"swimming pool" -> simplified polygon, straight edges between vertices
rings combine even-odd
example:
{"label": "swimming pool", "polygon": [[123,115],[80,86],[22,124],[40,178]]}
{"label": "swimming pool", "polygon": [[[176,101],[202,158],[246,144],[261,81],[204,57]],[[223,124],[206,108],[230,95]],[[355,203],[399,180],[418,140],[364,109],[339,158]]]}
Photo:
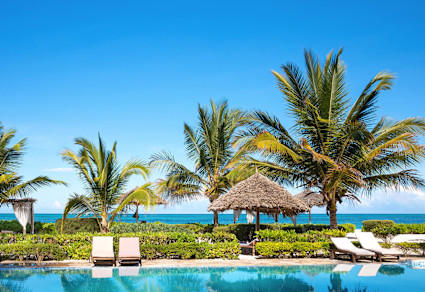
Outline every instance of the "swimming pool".
{"label": "swimming pool", "polygon": [[340,265],[259,267],[235,267],[171,268],[145,268],[133,267],[111,268],[87,268],[83,269],[71,268],[36,268],[26,269],[22,268],[0,269],[0,291],[18,291],[22,292],[37,291],[179,291],[295,291],[338,291],[342,292],[355,291],[424,291],[425,270],[414,269],[409,265],[389,265],[369,264],[359,265],[344,264]]}

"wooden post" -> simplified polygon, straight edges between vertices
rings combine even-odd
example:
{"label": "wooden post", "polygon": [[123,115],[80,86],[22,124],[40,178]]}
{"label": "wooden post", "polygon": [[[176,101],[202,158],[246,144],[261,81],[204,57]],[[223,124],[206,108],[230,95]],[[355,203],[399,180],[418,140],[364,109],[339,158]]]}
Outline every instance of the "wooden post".
{"label": "wooden post", "polygon": [[257,215],[256,222],[256,231],[259,231],[260,229],[260,215],[259,208],[257,208],[257,212],[256,217]]}
{"label": "wooden post", "polygon": [[309,212],[309,224],[311,224],[311,209]]}
{"label": "wooden post", "polygon": [[31,234],[34,234],[34,209],[33,204],[35,203],[31,202]]}

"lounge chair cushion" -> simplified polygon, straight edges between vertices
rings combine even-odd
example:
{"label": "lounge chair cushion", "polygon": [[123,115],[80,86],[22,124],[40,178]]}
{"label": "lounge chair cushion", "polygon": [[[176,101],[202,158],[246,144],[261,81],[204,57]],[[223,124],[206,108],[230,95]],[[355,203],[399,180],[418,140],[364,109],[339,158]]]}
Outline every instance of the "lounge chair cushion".
{"label": "lounge chair cushion", "polygon": [[139,238],[137,237],[121,237],[119,241],[119,250],[118,257],[121,258],[140,258],[141,256],[140,249],[140,245]]}
{"label": "lounge chair cushion", "polygon": [[353,254],[357,256],[374,256],[375,254],[376,253],[367,250],[355,247],[352,243],[348,238],[331,238],[332,243],[333,242],[337,249],[345,252]]}
{"label": "lounge chair cushion", "polygon": [[113,237],[108,237],[104,236],[106,237],[93,237],[93,241],[92,256],[94,258],[109,258],[114,259],[113,244]]}
{"label": "lounge chair cushion", "polygon": [[389,249],[381,247],[380,245],[374,236],[372,232],[356,232],[356,235],[362,247],[363,248],[374,252],[381,255],[397,256],[401,256],[403,254],[401,251],[394,249]]}

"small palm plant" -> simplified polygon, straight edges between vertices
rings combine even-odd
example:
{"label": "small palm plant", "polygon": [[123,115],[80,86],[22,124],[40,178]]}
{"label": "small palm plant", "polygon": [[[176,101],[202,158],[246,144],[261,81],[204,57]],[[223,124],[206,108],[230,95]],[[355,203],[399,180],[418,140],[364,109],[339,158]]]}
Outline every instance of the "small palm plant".
{"label": "small palm plant", "polygon": [[[158,192],[171,202],[180,202],[205,197],[211,202],[217,199],[220,195],[224,193],[234,184],[247,177],[248,173],[245,171],[241,172],[234,167],[236,162],[243,156],[243,151],[235,152],[232,145],[238,131],[246,123],[246,114],[238,109],[230,109],[226,102],[216,104],[211,100],[211,110],[198,105],[198,115],[199,123],[195,130],[185,123],[184,128],[185,142],[187,155],[194,164],[194,171],[187,168],[182,164],[178,163],[170,153],[164,152],[159,153],[152,156],[151,166],[166,172],[166,178],[158,181],[157,188]],[[218,213],[214,212],[214,224],[218,226]]]}
{"label": "small palm plant", "polygon": [[6,129],[0,124],[0,204],[4,202],[5,200],[19,196],[25,196],[32,192],[37,190],[40,187],[54,185],[65,185],[65,183],[61,181],[53,180],[46,176],[39,176],[28,181],[24,181],[23,177],[18,174],[17,172],[21,162],[26,144],[26,139],[23,139],[14,144],[12,141],[15,137],[16,131],[11,129]]}
{"label": "small palm plant", "polygon": [[[123,210],[123,213],[126,213],[130,211],[134,208],[135,213],[132,217],[136,219],[136,223],[138,223],[139,215],[139,206],[142,206],[144,208],[145,212],[153,208],[158,205],[162,205],[166,204],[166,201],[156,194],[152,183],[148,182],[140,187],[136,187],[129,192],[134,192],[131,201],[127,204]],[[127,193],[124,193],[121,198],[120,202],[126,199]]]}
{"label": "small palm plant", "polygon": [[67,162],[75,168],[84,186],[85,194],[73,194],[66,205],[63,213],[62,228],[65,219],[70,212],[75,213],[79,216],[91,214],[96,219],[102,233],[108,232],[117,214],[127,205],[131,202],[134,196],[140,196],[143,192],[142,187],[134,189],[123,196],[124,190],[127,185],[130,178],[135,175],[141,175],[145,180],[149,172],[149,167],[139,159],[133,159],[125,163],[122,167],[118,164],[116,156],[116,141],[110,151],[106,149],[103,141],[99,135],[98,146],[83,138],[75,138],[75,144],[81,147],[77,153],[70,150],[66,150],[61,153],[63,160]]}
{"label": "small palm plant", "polygon": [[245,150],[261,154],[263,159],[247,159],[239,167],[256,167],[265,174],[281,183],[288,183],[317,190],[323,195],[329,212],[331,228],[337,228],[337,204],[346,199],[360,201],[359,194],[371,195],[372,191],[379,188],[415,188],[424,186],[424,182],[414,167],[425,157],[425,147],[419,143],[418,137],[425,133],[425,120],[421,118],[408,118],[397,122],[384,116],[375,124],[378,95],[383,91],[391,89],[394,77],[391,73],[385,72],[378,73],[368,84],[350,108],[346,83],[346,68],[340,58],[342,49],[336,54],[330,53],[322,65],[310,52],[305,52],[305,58],[307,71],[305,77],[296,65],[290,64],[282,66],[284,74],[272,71],[289,107],[289,114],[296,120],[292,133],[283,126],[277,118],[260,111],[252,113],[251,127],[240,136],[239,142]]}

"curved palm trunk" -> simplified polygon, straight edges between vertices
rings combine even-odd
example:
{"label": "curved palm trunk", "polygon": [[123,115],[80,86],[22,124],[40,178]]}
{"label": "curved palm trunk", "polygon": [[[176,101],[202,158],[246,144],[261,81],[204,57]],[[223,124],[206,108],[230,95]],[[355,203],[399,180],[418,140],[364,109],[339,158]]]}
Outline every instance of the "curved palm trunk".
{"label": "curved palm trunk", "polygon": [[108,215],[106,214],[102,214],[102,219],[100,228],[101,233],[107,233],[109,230]]}
{"label": "curved palm trunk", "polygon": [[214,227],[217,227],[219,225],[218,220],[218,212],[215,211],[214,214]]}

